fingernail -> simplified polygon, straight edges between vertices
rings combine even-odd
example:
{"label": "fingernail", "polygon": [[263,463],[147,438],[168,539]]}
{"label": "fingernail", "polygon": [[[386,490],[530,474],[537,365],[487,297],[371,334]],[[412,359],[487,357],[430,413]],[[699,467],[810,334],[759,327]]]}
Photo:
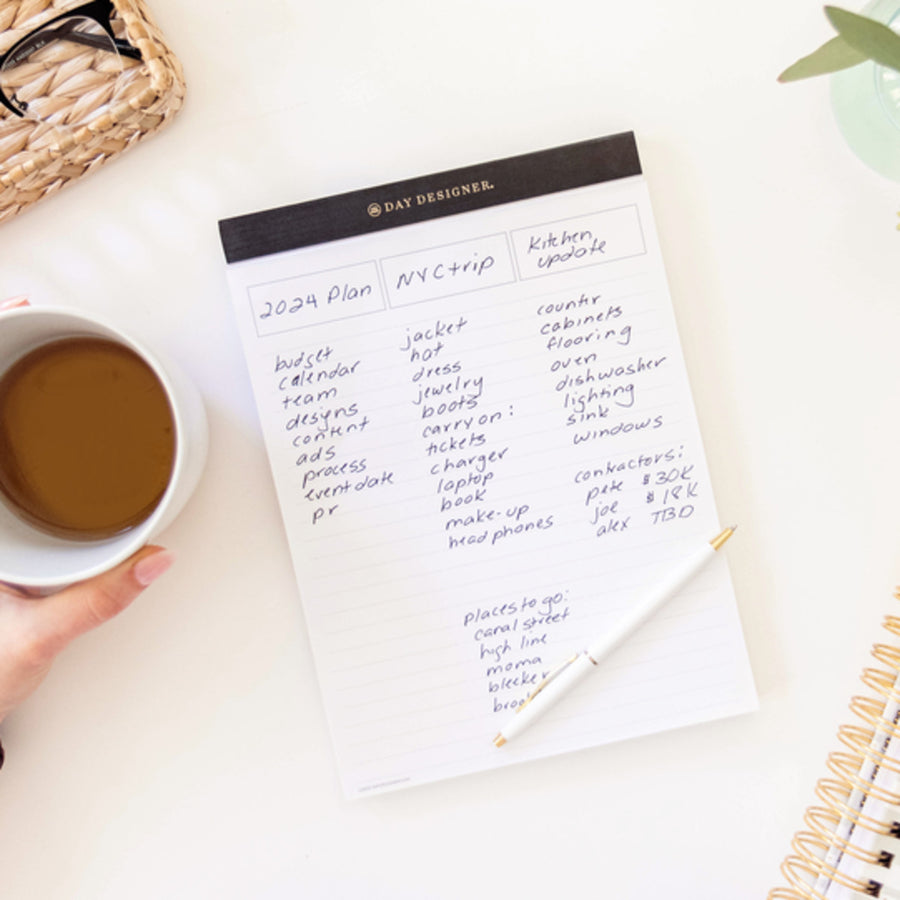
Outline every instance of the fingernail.
{"label": "fingernail", "polygon": [[14,297],[1,301],[0,302],[0,310],[6,310],[26,305],[28,302],[28,298],[23,295]]}
{"label": "fingernail", "polygon": [[144,587],[148,586],[169,569],[174,561],[174,557],[168,550],[161,550],[140,559],[134,566],[132,570],[135,579]]}

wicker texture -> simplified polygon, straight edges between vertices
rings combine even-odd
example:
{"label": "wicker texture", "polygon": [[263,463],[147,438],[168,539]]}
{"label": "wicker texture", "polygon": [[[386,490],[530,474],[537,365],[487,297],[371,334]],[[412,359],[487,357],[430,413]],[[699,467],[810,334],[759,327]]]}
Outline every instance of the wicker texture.
{"label": "wicker texture", "polygon": [[[6,221],[42,198],[52,195],[73,180],[92,171],[166,125],[182,106],[185,87],[182,69],[141,0],[115,0],[114,29],[140,50],[144,60],[122,72],[113,100],[91,83],[90,73],[85,73],[77,127],[58,127],[42,122],[17,118],[0,107],[0,222]],[[0,53],[13,45],[18,39],[53,16],[79,5],[79,0],[0,0]]]}

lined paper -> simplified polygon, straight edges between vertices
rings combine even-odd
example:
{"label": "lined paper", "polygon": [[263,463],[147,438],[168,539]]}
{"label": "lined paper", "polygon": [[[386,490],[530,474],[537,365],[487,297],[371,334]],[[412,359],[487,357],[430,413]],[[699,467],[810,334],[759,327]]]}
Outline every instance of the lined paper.
{"label": "lined paper", "polygon": [[[229,284],[298,582],[343,787],[348,796],[360,796],[615,741],[752,710],[756,699],[725,558],[721,558],[532,729],[498,751],[491,739],[549,669],[611,625],[666,568],[718,532],[719,522],[640,164],[604,167],[609,158],[632,158],[633,137],[553,150],[555,161],[570,159],[581,184],[559,190],[557,176],[542,178],[543,155],[528,159],[531,177],[521,178],[522,158],[443,174],[358,194],[373,229],[358,217],[341,237],[340,216],[354,205],[346,194],[329,214],[326,200],[221,223]],[[440,207],[445,194],[449,213],[415,217],[416,206]],[[523,185],[519,196],[500,183],[512,171]],[[316,243],[315,222],[321,217],[329,238]]]}

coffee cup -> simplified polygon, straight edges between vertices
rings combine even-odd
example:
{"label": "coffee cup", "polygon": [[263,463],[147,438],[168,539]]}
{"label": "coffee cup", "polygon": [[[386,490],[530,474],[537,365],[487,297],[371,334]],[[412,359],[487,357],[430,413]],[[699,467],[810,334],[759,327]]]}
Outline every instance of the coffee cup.
{"label": "coffee cup", "polygon": [[163,361],[141,343],[100,318],[62,308],[22,306],[0,313],[0,581],[42,594],[111,569],[163,531],[179,513],[196,486],[205,463],[208,439],[207,424],[201,397],[192,383],[171,361]]}

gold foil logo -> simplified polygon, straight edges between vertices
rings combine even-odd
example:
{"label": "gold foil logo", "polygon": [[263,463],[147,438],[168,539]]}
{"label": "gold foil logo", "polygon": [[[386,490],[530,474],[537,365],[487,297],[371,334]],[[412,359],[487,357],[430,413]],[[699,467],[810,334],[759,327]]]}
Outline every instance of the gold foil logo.
{"label": "gold foil logo", "polygon": [[367,210],[369,217],[376,218],[384,214],[410,209],[490,191],[495,189],[493,183],[487,180],[482,180],[441,188],[436,190],[379,202],[373,202],[368,205]]}

